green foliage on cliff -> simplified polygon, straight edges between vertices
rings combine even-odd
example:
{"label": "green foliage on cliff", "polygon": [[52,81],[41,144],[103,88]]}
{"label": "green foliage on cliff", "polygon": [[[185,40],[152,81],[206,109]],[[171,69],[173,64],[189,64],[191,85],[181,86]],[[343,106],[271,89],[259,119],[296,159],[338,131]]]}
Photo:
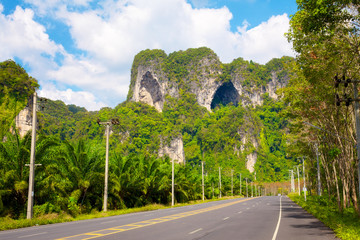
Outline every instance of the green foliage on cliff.
{"label": "green foliage on cliff", "polygon": [[0,139],[2,139],[7,131],[8,131],[17,114],[25,107],[28,101],[29,97],[33,94],[35,89],[39,87],[37,81],[26,73],[26,72],[22,67],[11,60],[6,60],[8,61],[0,62]]}
{"label": "green foliage on cliff", "polygon": [[129,100],[133,94],[136,78],[138,74],[138,67],[152,67],[155,73],[160,73],[165,79],[159,77],[159,81],[168,80],[183,90],[188,90],[188,86],[194,82],[198,82],[200,76],[204,72],[208,72],[211,70],[201,65],[201,60],[209,61],[213,63],[210,68],[214,71],[220,70],[220,62],[216,54],[210,49],[206,47],[199,48],[191,48],[184,51],[178,51],[171,53],[168,55],[162,50],[155,49],[151,50],[147,49],[142,51],[135,56],[131,70],[131,78],[130,89],[127,98]]}

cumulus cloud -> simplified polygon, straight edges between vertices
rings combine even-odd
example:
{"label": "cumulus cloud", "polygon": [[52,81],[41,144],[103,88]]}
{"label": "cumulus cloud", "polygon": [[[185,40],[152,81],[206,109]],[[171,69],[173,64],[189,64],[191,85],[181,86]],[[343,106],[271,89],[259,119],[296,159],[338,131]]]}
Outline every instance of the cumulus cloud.
{"label": "cumulus cloud", "polygon": [[57,45],[56,43],[49,39],[49,37],[46,33],[45,27],[33,20],[34,16],[34,12],[30,9],[22,9],[21,7],[17,7],[13,14],[6,16],[4,14],[0,14],[0,47],[0,58],[5,59],[11,59],[15,57],[21,58],[24,63],[28,65],[33,69],[43,69],[45,64],[47,64],[49,58],[55,58],[56,53],[62,53],[63,49],[61,45]]}
{"label": "cumulus cloud", "polygon": [[[206,5],[208,1],[204,0],[192,0],[194,7],[185,0],[119,0],[104,0],[90,5],[91,0],[24,0],[36,10],[17,8],[14,13],[7,16],[1,13],[2,7],[0,3],[0,45],[5,47],[0,49],[0,59],[19,57],[31,70],[31,74],[39,80],[42,87],[42,93],[51,99],[61,99],[68,103],[74,103],[92,110],[106,105],[113,106],[125,100],[130,82],[130,69],[134,57],[140,50],[158,48],[164,50],[168,53],[189,48],[206,46],[214,50],[223,62],[230,62],[234,59],[240,57],[260,63],[265,63],[275,57],[294,54],[284,36],[289,26],[289,19],[286,14],[272,17],[267,21],[259,25],[249,29],[249,25],[245,20],[242,26],[237,26],[237,32],[231,32],[230,21],[233,16],[228,7],[216,8],[199,7]],[[46,25],[34,20],[36,14],[51,19],[65,24],[79,53],[66,49],[60,44],[55,43],[47,33]],[[55,84],[50,88],[45,86],[50,82]]]}
{"label": "cumulus cloud", "polygon": [[71,89],[67,89],[62,91],[57,89],[56,87],[50,84],[48,84],[40,90],[39,91],[39,96],[51,99],[61,100],[66,104],[75,104],[75,105],[84,107],[88,110],[93,111],[99,110],[100,108],[108,106],[105,103],[96,101],[96,97],[91,93],[83,91],[74,91]]}
{"label": "cumulus cloud", "polygon": [[288,42],[284,35],[288,31],[289,27],[289,19],[286,13],[282,15],[273,16],[266,22],[261,23],[260,25],[246,31],[241,32],[237,39],[238,41],[237,45],[238,51],[239,56],[249,60],[253,60],[263,64],[275,57],[280,57],[285,55],[290,56],[294,56],[294,51],[293,53],[292,47]]}

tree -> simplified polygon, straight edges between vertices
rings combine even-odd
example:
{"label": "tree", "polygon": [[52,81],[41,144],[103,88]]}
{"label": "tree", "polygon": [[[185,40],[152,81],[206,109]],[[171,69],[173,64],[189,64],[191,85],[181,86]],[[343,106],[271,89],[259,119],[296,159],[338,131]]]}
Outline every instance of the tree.
{"label": "tree", "polygon": [[64,178],[63,184],[67,185],[67,191],[69,195],[68,203],[68,207],[71,213],[76,215],[82,211],[89,211],[93,208],[101,209],[102,203],[102,197],[99,193],[103,192],[103,184],[98,184],[103,182],[104,176],[103,169],[104,165],[101,156],[105,155],[98,147],[87,142],[83,139],[80,139],[77,143],[73,144],[67,141],[64,142],[61,151],[57,160],[59,161],[59,168]]}
{"label": "tree", "polygon": [[[15,130],[15,134],[7,133],[5,142],[0,142],[0,201],[2,201],[2,205],[7,206],[7,209],[0,209],[0,214],[9,214],[17,217],[24,213],[27,200],[27,196],[29,175],[29,168],[25,166],[29,162],[30,156],[31,132],[28,132],[22,139]],[[35,160],[36,158],[37,163],[42,163],[48,158],[52,147],[57,146],[57,141],[51,137],[40,136],[37,142]],[[37,184],[43,172],[40,170],[38,174],[36,174]],[[35,188],[39,190],[41,195],[42,188]]]}
{"label": "tree", "polygon": [[0,139],[3,139],[4,135],[8,132],[11,125],[16,116],[26,105],[30,96],[34,93],[35,89],[39,87],[39,86],[35,78],[30,77],[22,67],[11,60],[8,60],[4,62],[0,62]]}
{"label": "tree", "polygon": [[[333,78],[337,75],[345,78],[359,79],[359,56],[358,52],[359,42],[359,16],[358,11],[360,6],[358,1],[344,0],[340,1],[328,0],[298,0],[299,11],[292,17],[290,30],[287,37],[293,44],[294,48],[298,53],[297,62],[298,78],[292,80],[285,92],[286,98],[291,106],[289,113],[294,118],[293,128],[300,139],[318,144],[320,151],[320,158],[323,169],[322,175],[326,180],[326,187],[330,197],[332,193],[336,192],[336,197],[340,208],[342,202],[343,207],[350,206],[350,201],[360,215],[356,190],[356,176],[353,166],[358,165],[354,153],[353,145],[346,142],[340,135],[354,140],[354,114],[352,108],[336,108],[334,100],[335,89],[333,85]],[[304,127],[301,121],[306,121],[325,129],[326,133]],[[314,144],[304,145],[303,152],[314,156]],[[352,95],[351,89],[343,89],[346,94]],[[342,194],[341,194],[338,186],[342,186]]]}

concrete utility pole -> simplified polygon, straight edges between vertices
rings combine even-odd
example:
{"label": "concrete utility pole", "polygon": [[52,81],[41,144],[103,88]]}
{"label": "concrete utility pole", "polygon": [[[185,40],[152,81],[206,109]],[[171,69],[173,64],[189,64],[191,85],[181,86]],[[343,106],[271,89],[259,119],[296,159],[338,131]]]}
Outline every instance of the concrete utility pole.
{"label": "concrete utility pole", "polygon": [[297,169],[298,183],[298,187],[299,197],[301,195],[301,191],[300,180],[299,165],[297,165]]}
{"label": "concrete utility pole", "polygon": [[27,219],[31,219],[33,215],[33,211],[34,191],[34,186],[35,166],[35,157],[36,137],[36,125],[37,121],[36,108],[37,96],[36,92],[34,92],[33,97],[33,107],[32,126],[32,130],[31,147],[29,170],[30,168],[29,178],[28,199],[27,210]]}
{"label": "concrete utility pole", "polygon": [[251,197],[253,197],[253,182],[251,182]]}
{"label": "concrete utility pole", "polygon": [[231,169],[231,194],[233,197],[233,169]]}
{"label": "concrete utility pole", "polygon": [[104,190],[103,210],[105,213],[107,210],[108,191],[108,177],[109,159],[109,140],[110,130],[110,126],[119,124],[119,120],[117,119],[113,119],[109,121],[103,122],[101,122],[98,118],[97,123],[100,125],[105,125],[106,127],[105,133],[106,135],[106,150],[105,169]]}
{"label": "concrete utility pole", "polygon": [[174,197],[175,199],[174,192],[174,158],[172,158],[172,205],[170,206],[174,206],[174,200],[175,202]]}
{"label": "concrete utility pole", "polygon": [[294,177],[293,170],[289,170],[290,174],[291,182],[291,192],[295,192],[295,188]]}
{"label": "concrete utility pole", "polygon": [[240,195],[239,193],[240,197],[242,193],[242,188],[241,190],[242,185],[241,172],[240,175],[240,190],[239,188],[240,192],[239,191]]}
{"label": "concrete utility pole", "polygon": [[221,190],[221,167],[219,167],[219,197],[221,198],[222,197]]}
{"label": "concrete utility pole", "polygon": [[204,195],[205,197],[204,192],[204,164],[203,159],[201,163],[202,165],[202,199],[204,202]]}
{"label": "concrete utility pole", "polygon": [[246,196],[248,199],[248,181],[247,183],[248,178],[245,178],[246,182]]}
{"label": "concrete utility pole", "polygon": [[214,183],[212,181],[212,198],[214,198]]}

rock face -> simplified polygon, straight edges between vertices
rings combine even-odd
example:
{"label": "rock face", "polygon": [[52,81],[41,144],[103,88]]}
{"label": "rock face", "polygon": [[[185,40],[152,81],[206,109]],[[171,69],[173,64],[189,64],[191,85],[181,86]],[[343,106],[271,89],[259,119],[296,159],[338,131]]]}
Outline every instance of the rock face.
{"label": "rock face", "polygon": [[[143,102],[155,107],[158,111],[162,111],[165,101],[165,96],[178,97],[180,89],[184,89],[189,92],[195,94],[198,103],[210,111],[220,104],[225,105],[231,103],[235,105],[239,104],[256,106],[262,104],[262,95],[268,93],[271,98],[277,99],[276,90],[286,85],[288,80],[287,74],[279,78],[279,72],[284,70],[281,68],[275,68],[269,71],[263,70],[264,66],[240,59],[234,60],[234,62],[227,65],[222,64],[216,54],[209,49],[205,48],[199,48],[206,54],[194,57],[190,54],[195,50],[191,49],[181,53],[189,58],[188,62],[172,63],[168,56],[162,50],[146,50],[140,53],[135,58],[132,70],[132,76],[128,100]],[[150,51],[158,51],[157,55]],[[182,73],[175,72],[179,69]],[[145,53],[148,57],[144,58]],[[166,68],[167,64],[171,66]]]}
{"label": "rock face", "polygon": [[20,136],[23,137],[27,134],[26,133],[32,129],[32,108],[31,110],[32,102],[32,97],[30,97],[27,105],[24,109],[20,111],[20,113],[16,116],[15,120],[15,124],[17,129]]}
{"label": "rock face", "polygon": [[[271,61],[265,65],[261,65],[241,59],[235,59],[231,64],[222,64],[216,54],[211,50],[207,48],[200,48],[177,52],[167,55],[163,50],[146,50],[141,52],[134,58],[134,62],[132,67],[130,88],[128,96],[128,101],[133,101],[142,102],[155,107],[160,113],[163,109],[167,96],[174,98],[178,98],[181,91],[185,91],[195,94],[198,104],[210,111],[220,105],[234,104],[232,105],[254,106],[261,105],[263,101],[263,95],[267,94],[274,99],[278,98],[276,90],[286,85],[289,78],[284,69],[284,62],[289,61],[289,58],[277,59]],[[167,155],[171,158],[183,163],[184,159],[184,151],[181,137],[177,137],[171,141],[170,145],[161,145],[159,152],[160,156]],[[247,168],[250,172],[254,172],[254,166],[256,162],[257,156],[256,150],[258,146],[257,142],[248,133],[248,137],[244,135],[243,141],[237,150],[243,152],[246,144],[251,145],[255,150],[247,154]]]}
{"label": "rock face", "polygon": [[182,137],[180,136],[177,137],[171,140],[172,141],[168,144],[163,143],[165,142],[161,142],[161,144],[158,155],[160,156],[158,157],[162,157],[166,155],[170,157],[169,158],[174,160],[178,162],[179,163],[185,164],[185,155],[184,150]]}

